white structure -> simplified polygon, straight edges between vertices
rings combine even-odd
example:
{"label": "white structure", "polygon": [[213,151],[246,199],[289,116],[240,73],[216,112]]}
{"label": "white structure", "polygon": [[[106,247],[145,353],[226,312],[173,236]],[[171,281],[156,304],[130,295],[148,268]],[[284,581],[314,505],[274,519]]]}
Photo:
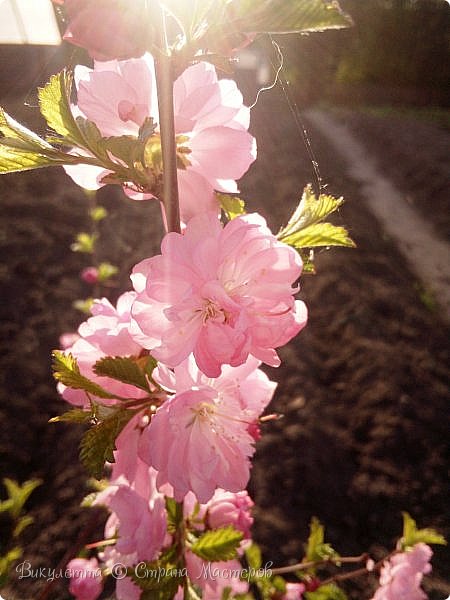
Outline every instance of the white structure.
{"label": "white structure", "polygon": [[24,44],[47,45],[60,45],[61,39],[51,0],[0,0],[0,44]]}

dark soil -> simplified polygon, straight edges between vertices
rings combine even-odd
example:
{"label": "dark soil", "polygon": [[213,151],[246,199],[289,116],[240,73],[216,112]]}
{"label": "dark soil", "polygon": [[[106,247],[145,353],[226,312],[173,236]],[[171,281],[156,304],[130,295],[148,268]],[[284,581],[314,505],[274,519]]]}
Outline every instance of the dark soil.
{"label": "dark soil", "polygon": [[[408,511],[421,526],[435,527],[449,537],[447,481],[449,352],[448,328],[394,246],[365,207],[357,185],[346,177],[343,164],[315,131],[307,129],[326,189],[348,200],[336,220],[349,228],[358,248],[317,253],[317,276],[304,276],[301,295],[310,308],[309,325],[294,342],[282,350],[283,367],[267,371],[280,383],[272,409],[284,414],[284,419],[265,425],[250,485],[257,504],[254,533],[267,558],[279,566],[301,558],[310,518],[315,515],[326,524],[328,540],[343,554],[356,554],[368,550],[377,558],[401,535],[401,511]],[[74,426],[48,423],[48,419],[66,409],[57,396],[50,372],[50,353],[62,332],[74,330],[82,317],[70,307],[73,301],[90,293],[77,276],[87,262],[86,257],[69,251],[75,234],[86,227],[87,200],[61,170],[0,177],[2,215],[0,239],[3,260],[1,267],[1,425],[0,452],[3,475],[22,481],[37,476],[45,482],[30,498],[29,507],[35,523],[24,532],[24,556],[36,569],[61,567],[87,542],[101,538],[101,516],[78,506],[86,491],[86,476],[77,458],[80,429]],[[261,209],[275,231],[287,220],[308,181],[316,182],[311,160],[286,104],[275,92],[263,96],[254,111],[252,127],[259,144],[259,159],[241,185],[250,209]],[[432,149],[450,137],[444,130],[407,124],[388,118],[376,120],[352,113],[346,117],[362,140],[377,155],[389,174],[419,208],[427,197],[426,215],[442,228],[449,222],[444,200],[435,201],[444,178],[444,158],[436,161]],[[132,264],[157,250],[161,230],[158,203],[135,203],[121,198],[114,190],[105,189],[98,195],[111,214],[100,230],[102,255],[125,269],[112,296],[128,288],[127,274]],[[426,579],[430,599],[441,600],[450,593],[445,549],[435,548],[433,576]],[[43,577],[19,580],[15,573],[10,586],[1,593],[11,600],[37,599],[48,584]],[[352,584],[354,599],[369,600],[375,581],[364,578]],[[66,600],[67,582],[58,580],[48,592],[49,599]],[[431,176],[418,176],[419,168]]]}

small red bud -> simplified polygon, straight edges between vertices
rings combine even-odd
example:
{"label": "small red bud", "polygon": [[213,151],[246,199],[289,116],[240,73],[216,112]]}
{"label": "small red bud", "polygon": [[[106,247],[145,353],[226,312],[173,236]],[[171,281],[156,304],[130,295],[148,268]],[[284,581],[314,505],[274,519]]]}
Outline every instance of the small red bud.
{"label": "small red bud", "polygon": [[98,275],[99,277],[98,269],[95,267],[91,266],[82,270],[80,276],[83,281],[91,285],[97,284],[98,280]]}

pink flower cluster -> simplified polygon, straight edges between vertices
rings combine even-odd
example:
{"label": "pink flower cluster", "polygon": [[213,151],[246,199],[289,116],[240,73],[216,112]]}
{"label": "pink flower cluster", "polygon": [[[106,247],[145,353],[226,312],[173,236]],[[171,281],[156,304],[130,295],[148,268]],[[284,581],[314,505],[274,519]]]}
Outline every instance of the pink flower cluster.
{"label": "pink flower cluster", "polygon": [[[131,569],[140,563],[155,561],[175,542],[167,514],[167,498],[183,504],[185,526],[194,535],[232,525],[243,537],[240,553],[250,537],[252,502],[246,491],[261,418],[277,387],[260,368],[262,362],[275,367],[281,364],[276,349],[284,345],[306,325],[307,313],[304,303],[295,299],[303,263],[295,250],[277,240],[259,214],[242,215],[222,225],[214,191],[237,192],[236,182],[256,157],[255,139],[248,133],[249,113],[234,82],[218,78],[213,67],[202,61],[188,68],[174,83],[175,126],[182,163],[178,172],[184,233],[168,233],[162,241],[161,254],[141,261],[132,272],[133,291],[121,295],[115,307],[105,298],[94,303],[91,316],[79,328],[76,336],[64,340],[65,350],[76,359],[81,373],[114,397],[106,399],[58,384],[65,400],[88,411],[93,401],[107,414],[119,405],[134,409],[130,420],[117,437],[108,485],[94,501],[110,510],[98,563],[84,558],[82,566],[86,575],[98,567],[108,573],[119,563]],[[146,55],[124,61],[96,62],[94,68],[76,68],[77,104],[72,111],[94,122],[104,137],[130,136],[137,139],[147,117],[159,121],[153,59]],[[214,562],[215,574],[209,574],[206,563],[186,545],[182,561],[205,600],[217,600],[228,586],[236,593],[246,593],[249,584],[239,579],[239,561]],[[96,374],[96,362],[108,356],[139,359],[149,354],[159,362],[148,381],[149,389]],[[80,600],[95,600],[101,592],[101,578],[73,577],[70,590]],[[83,186],[94,190],[103,185],[106,169],[81,166],[66,169]],[[67,9],[74,10],[70,28],[74,35],[80,25],[94,7],[88,0],[66,0]],[[116,580],[117,600],[137,600],[142,592],[130,576]],[[151,197],[153,191],[125,182],[126,193],[137,198]],[[302,585],[288,588],[286,598],[301,598]],[[95,275],[87,271],[82,275],[86,281]]]}
{"label": "pink flower cluster", "polygon": [[[197,214],[210,210],[218,211],[218,204],[213,190],[229,193],[238,192],[236,181],[244,174],[256,157],[256,141],[248,132],[250,114],[235,83],[227,79],[218,80],[214,67],[207,62],[200,62],[185,70],[174,84],[175,129],[184,165],[178,169],[181,217],[184,223]],[[137,137],[140,129],[147,117],[152,117],[157,125],[159,119],[153,58],[148,53],[140,58],[123,61],[95,62],[94,69],[78,65],[74,71],[78,98],[74,113],[85,117],[95,123],[104,137],[125,135]],[[82,187],[93,190],[103,186],[102,179],[109,173],[106,169],[93,166],[80,165],[66,167],[66,172]],[[154,197],[152,190],[140,190],[132,181],[123,188],[129,196],[138,200]]]}
{"label": "pink flower cluster", "polygon": [[411,549],[401,553],[394,554],[389,560],[384,562],[380,574],[380,586],[371,600],[397,600],[401,599],[414,600],[426,600],[427,596],[420,586],[424,575],[432,571],[430,561],[433,553],[430,547],[423,543],[418,543]]}
{"label": "pink flower cluster", "polygon": [[236,218],[223,227],[213,212],[192,218],[183,234],[169,233],[163,241],[161,255],[145,260],[135,267],[132,277],[138,295],[131,313],[145,336],[140,339],[145,347],[151,349],[154,357],[170,367],[176,367],[192,352],[201,371],[210,377],[218,377],[224,364],[239,366],[251,355],[272,366],[281,364],[275,349],[285,344],[306,325],[307,311],[303,302],[294,300],[293,294],[298,290],[292,286],[300,275],[302,267],[301,259],[294,249],[277,241],[268,228],[263,218],[256,214]]}
{"label": "pink flower cluster", "polygon": [[[130,384],[94,374],[94,363],[105,356],[140,356],[146,346],[160,362],[153,374],[162,403],[151,410],[145,408],[133,417],[117,438],[110,485],[96,500],[112,511],[105,532],[106,539],[118,534],[117,542],[98,555],[107,569],[116,561],[129,566],[156,559],[163,549],[170,545],[164,496],[172,497],[186,506],[199,502],[203,527],[216,528],[231,524],[248,538],[252,519],[250,513],[252,502],[244,490],[248,482],[259,418],[272,398],[276,385],[259,369],[262,359],[273,365],[279,364],[275,349],[293,336],[307,322],[304,304],[294,300],[294,284],[301,272],[301,262],[294,251],[275,239],[260,216],[252,215],[236,218],[223,228],[214,212],[190,219],[183,234],[167,234],[162,245],[162,255],[146,260],[135,268],[133,276],[136,291],[122,294],[115,307],[105,299],[95,302],[92,316],[80,326],[74,342],[64,351],[76,357],[82,374],[120,397],[146,400],[146,392]],[[214,599],[229,584],[244,592],[246,583],[202,576],[199,583],[203,590],[203,597]],[[138,598],[141,590],[127,577],[117,582],[118,600]],[[60,391],[65,399],[76,405],[87,408],[91,402],[83,390],[73,390],[60,385]],[[206,572],[200,558],[189,551],[184,559],[191,576]],[[121,401],[96,398],[96,402],[112,405]],[[73,590],[84,590],[84,583],[73,581]],[[181,335],[184,327],[190,335]]]}

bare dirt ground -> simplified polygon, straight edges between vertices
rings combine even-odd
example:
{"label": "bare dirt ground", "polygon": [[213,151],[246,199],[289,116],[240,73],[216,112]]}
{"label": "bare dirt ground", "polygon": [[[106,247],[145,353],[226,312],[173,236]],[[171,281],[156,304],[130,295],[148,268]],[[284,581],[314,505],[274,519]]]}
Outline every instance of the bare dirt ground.
{"label": "bare dirt ground", "polygon": [[[267,558],[279,566],[300,558],[311,515],[316,515],[326,524],[329,540],[343,555],[369,550],[377,558],[401,534],[401,511],[407,510],[421,526],[435,527],[449,537],[447,473],[449,353],[448,326],[423,285],[410,270],[394,244],[362,202],[359,185],[346,176],[343,161],[311,126],[307,131],[327,190],[348,200],[335,220],[349,228],[358,248],[317,253],[317,276],[304,276],[301,295],[310,308],[309,325],[294,342],[282,350],[283,367],[267,370],[280,384],[272,409],[284,413],[284,419],[265,425],[252,475],[251,490],[257,504],[254,533]],[[80,430],[75,426],[48,425],[48,419],[64,410],[51,378],[49,356],[61,332],[74,329],[81,318],[71,307],[72,300],[89,294],[77,277],[86,260],[68,249],[76,232],[86,226],[86,199],[61,170],[0,177],[1,210],[1,360],[0,451],[2,474],[20,480],[39,476],[45,484],[32,495],[29,505],[36,522],[24,534],[25,557],[35,567],[54,568],[70,559],[84,543],[101,538],[101,516],[78,507],[86,492],[85,475],[76,457]],[[438,229],[448,234],[448,196],[444,194],[448,173],[448,154],[436,156],[437,148],[449,143],[449,132],[432,125],[348,112],[341,118],[378,159],[384,171]],[[284,100],[274,92],[262,96],[253,113],[253,131],[258,140],[260,157],[240,186],[251,210],[260,208],[275,231],[286,222],[307,182],[316,182],[311,160]],[[134,204],[105,189],[99,197],[112,214],[102,227],[102,253],[124,269],[114,296],[128,287],[127,273],[133,263],[158,249],[160,218],[157,204]],[[432,600],[443,600],[450,592],[447,550],[435,547],[433,575],[428,578],[427,589]],[[10,600],[37,599],[48,584],[43,578],[18,579],[17,573],[3,595]],[[376,580],[362,578],[352,586],[354,599],[369,600]],[[48,599],[67,600],[67,582],[58,580],[48,592]]]}

